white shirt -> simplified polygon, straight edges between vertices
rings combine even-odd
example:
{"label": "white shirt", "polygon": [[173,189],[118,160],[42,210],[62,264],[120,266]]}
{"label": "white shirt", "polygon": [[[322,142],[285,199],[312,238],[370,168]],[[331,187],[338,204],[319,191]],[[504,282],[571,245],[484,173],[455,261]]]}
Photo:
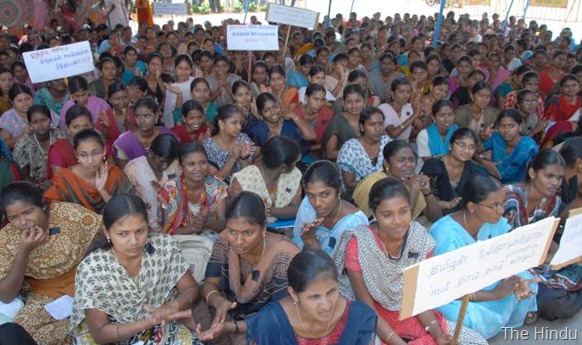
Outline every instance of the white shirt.
{"label": "white shirt", "polygon": [[[390,125],[398,127],[414,114],[414,112],[411,104],[409,103],[405,104],[402,108],[400,116],[396,113],[395,109],[389,104],[385,103],[377,107],[383,112],[385,118],[384,123],[384,127],[386,128]],[[412,130],[412,125],[410,125],[397,137],[392,139],[402,139],[408,141]]]}

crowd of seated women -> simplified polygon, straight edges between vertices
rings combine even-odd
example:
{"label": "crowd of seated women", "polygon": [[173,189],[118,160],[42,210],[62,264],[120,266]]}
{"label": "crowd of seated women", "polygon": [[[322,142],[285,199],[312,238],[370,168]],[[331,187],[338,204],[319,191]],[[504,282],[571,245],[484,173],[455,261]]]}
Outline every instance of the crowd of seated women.
{"label": "crowd of seated women", "polygon": [[[451,13],[443,22],[443,37],[435,49],[424,45],[435,18],[413,15],[366,18],[345,23],[338,16],[327,29],[294,32],[287,54],[230,52],[220,38],[226,26],[204,28],[187,23],[161,28],[140,25],[134,44],[120,45],[122,30],[75,29],[74,37],[86,37],[99,54],[95,72],[36,85],[30,82],[21,53],[44,47],[44,43],[23,42],[0,59],[0,345],[10,338],[21,344],[167,344],[451,344],[462,303],[459,299],[403,320],[399,318],[403,297],[403,270],[426,259],[500,235],[551,216],[567,219],[569,211],[582,207],[581,53],[565,29],[554,43],[546,27],[510,20],[504,32],[495,16],[474,20]],[[460,344],[485,344],[505,328],[572,316],[582,308],[582,266],[577,262],[554,272],[546,263],[472,292],[459,333]],[[57,320],[44,306],[72,296],[71,315]],[[548,253],[556,253],[561,235],[559,230]],[[7,38],[0,35],[0,53]]]}

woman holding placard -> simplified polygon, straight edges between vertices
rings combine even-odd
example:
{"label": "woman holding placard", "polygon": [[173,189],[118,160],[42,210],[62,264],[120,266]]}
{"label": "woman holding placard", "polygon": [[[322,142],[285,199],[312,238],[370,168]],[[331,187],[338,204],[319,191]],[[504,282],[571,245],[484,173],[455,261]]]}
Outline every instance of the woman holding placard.
{"label": "woman holding placard", "polygon": [[[385,178],[375,183],[369,194],[369,204],[377,221],[369,225],[360,225],[343,233],[333,257],[339,272],[343,272],[340,278],[340,290],[344,296],[364,303],[371,307],[379,317],[376,329],[376,334],[383,344],[449,344],[456,325],[448,320],[440,313],[431,309],[416,316],[399,321],[400,310],[402,305],[403,281],[403,270],[431,256],[435,243],[424,227],[412,219],[412,210],[409,192],[402,182],[394,178]],[[486,340],[476,332],[463,326],[460,340],[460,344],[487,344]]]}
{"label": "woman holding placard", "polygon": [[[463,191],[461,204],[457,207],[457,211],[437,221],[430,229],[429,234],[437,241],[434,251],[435,255],[447,253],[463,247],[507,233],[512,228],[503,216],[504,211],[505,191],[500,183],[491,177],[482,175],[474,175],[467,182]],[[535,313],[537,306],[535,295],[537,291],[537,284],[533,283],[532,277],[527,271],[499,281],[481,290],[471,294],[464,320],[464,325],[476,331],[488,339],[494,337],[505,327],[515,328],[520,327],[525,323],[531,323],[535,321]],[[456,300],[438,308],[448,320],[457,321],[462,304],[461,300]]]}
{"label": "woman holding placard", "polygon": [[[557,192],[562,185],[565,174],[565,162],[563,157],[554,150],[541,150],[531,163],[524,183],[506,186],[505,216],[514,228],[536,222],[550,216],[558,217],[564,205]],[[550,271],[546,264],[536,268],[535,272],[541,276],[537,298],[538,306],[538,314],[545,319],[552,320],[571,317],[582,307],[582,268],[578,265],[567,266],[557,272]],[[566,146],[564,152],[570,158],[571,146]]]}

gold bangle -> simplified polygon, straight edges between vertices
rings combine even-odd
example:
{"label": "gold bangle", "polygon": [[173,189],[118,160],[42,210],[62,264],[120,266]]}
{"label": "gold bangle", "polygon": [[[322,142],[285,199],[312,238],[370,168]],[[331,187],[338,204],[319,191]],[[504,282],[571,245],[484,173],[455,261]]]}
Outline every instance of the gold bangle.
{"label": "gold bangle", "polygon": [[218,293],[218,290],[213,290],[207,294],[205,299],[208,305],[209,301],[209,297],[214,293]]}
{"label": "gold bangle", "polygon": [[385,342],[386,343],[388,343],[389,339],[392,337],[395,332],[394,330],[393,330],[386,339]]}

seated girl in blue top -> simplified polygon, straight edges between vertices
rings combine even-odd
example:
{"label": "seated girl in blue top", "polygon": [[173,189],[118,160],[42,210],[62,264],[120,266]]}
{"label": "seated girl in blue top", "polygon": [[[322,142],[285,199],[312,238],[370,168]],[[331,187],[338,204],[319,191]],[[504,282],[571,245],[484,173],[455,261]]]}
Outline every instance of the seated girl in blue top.
{"label": "seated girl in blue top", "polygon": [[[482,175],[473,175],[465,186],[460,207],[453,213],[444,217],[438,221],[430,228],[429,233],[437,242],[434,251],[434,255],[440,255],[468,245],[507,233],[511,227],[503,216],[505,199],[505,192],[500,183],[491,177]],[[472,294],[466,312],[463,324],[479,333],[487,339],[494,337],[505,327],[517,328],[524,324],[535,321],[537,284],[533,283],[532,277],[527,271],[517,275],[506,278]],[[458,317],[461,306],[461,300],[457,300],[438,308],[448,320],[455,322]]]}
{"label": "seated girl in blue top", "polygon": [[291,262],[287,271],[289,282],[288,289],[290,296],[265,306],[260,312],[247,318],[247,343],[259,345],[272,344],[287,344],[291,345],[306,344],[369,345],[374,337],[377,318],[371,308],[361,302],[348,300],[340,294],[338,283],[338,274],[332,259],[321,250],[306,249],[295,256]]}
{"label": "seated girl in blue top", "polygon": [[521,135],[522,131],[523,118],[518,110],[514,109],[505,109],[500,112],[495,123],[496,130],[488,139],[483,142],[483,152],[487,151],[491,151],[491,160],[482,155],[478,155],[477,162],[483,165],[492,176],[498,179],[504,184],[517,183],[523,181],[525,177],[527,164],[538,153],[538,144],[530,137]]}
{"label": "seated girl in blue top", "polygon": [[278,99],[272,93],[261,93],[256,100],[257,110],[262,120],[254,122],[249,129],[248,135],[259,148],[271,137],[280,135],[288,137],[297,142],[301,147],[304,154],[308,153],[311,147],[310,142],[316,139],[315,130],[306,120],[294,113],[284,109]]}
{"label": "seated girl in blue top", "polygon": [[310,248],[324,250],[327,254],[332,255],[343,232],[356,226],[369,224],[367,216],[360,210],[348,202],[341,199],[342,180],[339,172],[333,163],[323,160],[314,163],[308,167],[303,176],[302,183],[305,196],[299,207],[293,233],[293,241],[302,249],[304,245]]}

